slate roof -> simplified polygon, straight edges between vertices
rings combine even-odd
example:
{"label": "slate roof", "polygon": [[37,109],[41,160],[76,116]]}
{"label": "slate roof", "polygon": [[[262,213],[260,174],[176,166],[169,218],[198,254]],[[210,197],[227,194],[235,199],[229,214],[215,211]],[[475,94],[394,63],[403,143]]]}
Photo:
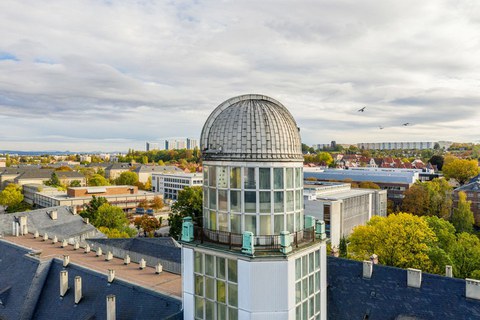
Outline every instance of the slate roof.
{"label": "slate roof", "polygon": [[474,178],[470,180],[470,182],[460,187],[455,189],[455,191],[467,191],[480,192],[480,180],[477,175],[476,179]]}
{"label": "slate roof", "polygon": [[129,170],[132,166],[132,164],[130,163],[113,163],[106,167],[105,170]]}
{"label": "slate roof", "polygon": [[363,266],[362,262],[328,256],[327,261],[327,280],[328,284],[327,291],[327,307],[328,319],[333,320],[363,319],[374,320],[413,319],[435,320],[440,319],[480,319],[480,301],[465,298],[465,281],[461,279],[450,278],[442,276],[423,273],[421,288],[412,288],[407,286],[407,270],[379,265],[374,265],[371,279],[364,279],[362,275]]}
{"label": "slate roof", "polygon": [[[15,178],[15,180],[30,179],[50,179],[52,174],[54,171],[53,169],[38,169],[36,170],[27,170],[22,174],[19,176]],[[61,180],[64,177],[69,178],[73,178],[84,179],[85,177],[84,175],[78,172],[74,171],[55,171],[57,175]]]}

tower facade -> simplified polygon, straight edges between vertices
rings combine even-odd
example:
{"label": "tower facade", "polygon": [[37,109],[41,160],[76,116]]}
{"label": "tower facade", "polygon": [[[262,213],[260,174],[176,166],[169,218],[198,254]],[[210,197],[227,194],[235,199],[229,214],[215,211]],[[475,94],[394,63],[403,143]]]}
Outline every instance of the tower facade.
{"label": "tower facade", "polygon": [[215,109],[207,120],[203,128],[200,141],[204,171],[203,198],[203,221],[184,220],[182,234],[184,319],[326,319],[326,255],[323,224],[310,217],[304,217],[303,206],[303,160],[299,130],[293,117],[283,105],[274,99],[261,95],[244,95],[227,100]]}

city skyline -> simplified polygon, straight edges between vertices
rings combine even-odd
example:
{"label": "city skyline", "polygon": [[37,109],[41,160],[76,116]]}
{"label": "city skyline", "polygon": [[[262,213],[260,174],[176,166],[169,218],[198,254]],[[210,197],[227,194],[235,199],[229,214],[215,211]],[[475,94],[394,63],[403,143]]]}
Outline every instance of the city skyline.
{"label": "city skyline", "polygon": [[[0,6],[0,149],[18,150],[125,151],[129,149],[143,150],[146,142],[165,136],[184,136],[199,137],[202,126],[213,108],[229,97],[251,92],[265,94],[283,102],[297,121],[303,142],[309,145],[335,140],[339,143],[398,141],[440,141],[478,142],[480,111],[480,100],[477,57],[480,51],[478,31],[480,11],[474,2],[432,1],[415,1],[316,2],[192,2],[173,3],[89,1],[51,2],[3,1]],[[357,111],[366,105],[364,112]]]}

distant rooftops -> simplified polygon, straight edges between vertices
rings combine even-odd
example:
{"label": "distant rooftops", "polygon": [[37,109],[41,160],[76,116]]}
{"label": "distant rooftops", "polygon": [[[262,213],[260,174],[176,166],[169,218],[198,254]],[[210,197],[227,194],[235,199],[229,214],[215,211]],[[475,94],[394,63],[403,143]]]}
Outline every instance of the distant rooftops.
{"label": "distant rooftops", "polygon": [[378,171],[352,170],[332,169],[328,169],[323,171],[304,171],[304,177],[307,178],[311,177],[323,180],[332,180],[343,181],[350,178],[353,181],[367,181],[383,183],[390,183],[413,184],[419,177],[419,173],[410,171],[402,172],[396,171],[390,172]]}

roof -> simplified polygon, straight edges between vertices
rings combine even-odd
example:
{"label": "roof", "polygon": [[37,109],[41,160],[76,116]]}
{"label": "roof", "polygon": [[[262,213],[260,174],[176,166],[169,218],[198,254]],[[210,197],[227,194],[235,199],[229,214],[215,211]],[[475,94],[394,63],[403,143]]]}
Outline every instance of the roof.
{"label": "roof", "polygon": [[129,170],[132,166],[132,164],[130,163],[113,163],[106,167],[105,170]]}
{"label": "roof", "polygon": [[369,181],[377,183],[390,183],[413,184],[417,179],[417,175],[413,172],[392,172],[353,170],[335,170],[326,170],[323,172],[314,172],[304,171],[304,178],[312,177],[316,178],[320,180],[335,180],[342,181],[346,179],[350,179],[353,181]]}
{"label": "roof", "polygon": [[158,173],[172,173],[182,172],[184,171],[175,166],[167,166],[147,165],[141,165],[134,170],[134,172],[139,173],[147,173],[151,172]]}
{"label": "roof", "polygon": [[84,179],[85,177],[84,175],[78,172],[74,171],[55,171],[51,169],[39,169],[35,170],[27,170],[22,174],[15,179],[16,180],[29,179],[50,179],[53,172],[55,172],[59,178],[59,179],[66,178],[73,178]]}
{"label": "roof", "polygon": [[250,94],[232,98],[219,105],[208,118],[202,130],[200,142],[202,153],[204,160],[273,161],[303,161],[303,155],[301,149],[301,141],[298,127],[292,115],[281,103],[269,97],[262,95]]}
{"label": "roof", "polygon": [[475,178],[468,183],[460,187],[455,189],[455,191],[467,191],[480,192],[480,179],[475,180]]}

